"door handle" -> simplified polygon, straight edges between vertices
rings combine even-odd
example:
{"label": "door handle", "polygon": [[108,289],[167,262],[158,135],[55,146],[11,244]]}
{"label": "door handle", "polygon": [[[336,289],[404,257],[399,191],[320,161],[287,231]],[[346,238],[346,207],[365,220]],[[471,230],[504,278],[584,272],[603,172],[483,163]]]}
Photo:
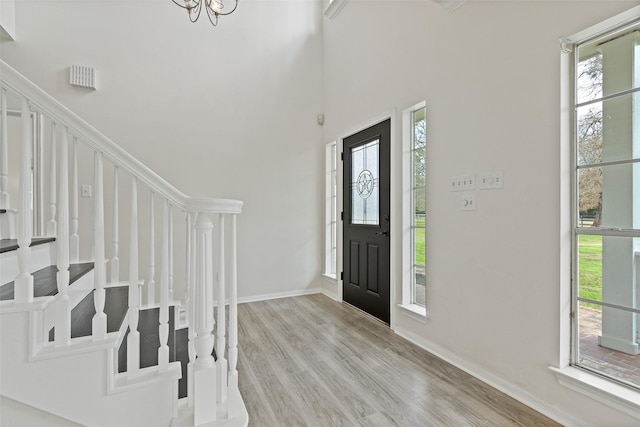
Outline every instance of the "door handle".
{"label": "door handle", "polygon": [[389,236],[389,231],[387,230],[383,230],[385,231],[376,232],[375,235],[382,235]]}

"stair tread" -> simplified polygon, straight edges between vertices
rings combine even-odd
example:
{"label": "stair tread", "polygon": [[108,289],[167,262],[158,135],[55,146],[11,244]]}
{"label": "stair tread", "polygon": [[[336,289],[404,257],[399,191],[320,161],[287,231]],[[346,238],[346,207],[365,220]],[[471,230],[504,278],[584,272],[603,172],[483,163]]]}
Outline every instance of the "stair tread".
{"label": "stair tread", "polygon": [[[0,253],[8,252],[17,250],[18,246],[17,239],[0,239]],[[56,241],[55,237],[42,237],[40,238],[33,238],[30,247]]]}
{"label": "stair tread", "polygon": [[[34,281],[34,297],[52,296],[57,294],[57,266],[54,265],[43,268],[33,273]],[[70,284],[72,284],[94,268],[94,262],[85,263],[71,264],[69,269],[70,277]],[[13,281],[1,286],[0,287],[0,301],[10,300],[14,298],[14,283]]]}

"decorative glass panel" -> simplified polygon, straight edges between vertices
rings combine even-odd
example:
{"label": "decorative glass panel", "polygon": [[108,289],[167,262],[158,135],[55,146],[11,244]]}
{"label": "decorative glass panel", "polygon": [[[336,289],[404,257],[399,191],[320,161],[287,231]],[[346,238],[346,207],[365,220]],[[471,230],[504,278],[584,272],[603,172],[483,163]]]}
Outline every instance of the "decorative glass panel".
{"label": "decorative glass panel", "polygon": [[352,171],[351,175],[352,210],[351,214],[352,224],[373,225],[379,225],[379,139],[371,142],[351,149],[351,165]]}

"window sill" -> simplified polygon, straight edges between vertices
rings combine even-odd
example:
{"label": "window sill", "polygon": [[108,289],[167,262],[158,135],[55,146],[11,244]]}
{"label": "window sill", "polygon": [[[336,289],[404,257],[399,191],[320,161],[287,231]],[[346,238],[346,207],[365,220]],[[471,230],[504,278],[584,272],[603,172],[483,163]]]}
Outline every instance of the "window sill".
{"label": "window sill", "polygon": [[426,312],[426,308],[422,306],[414,304],[399,304],[398,307],[400,309],[399,312],[413,319],[422,323],[426,324],[429,317]]}
{"label": "window sill", "polygon": [[322,276],[329,281],[335,282],[337,280],[337,276],[334,274],[327,273],[323,273]]}
{"label": "window sill", "polygon": [[640,392],[634,390],[630,388],[617,384],[604,378],[581,369],[569,366],[565,368],[550,367],[549,369],[555,373],[560,384],[566,387],[596,400],[636,418],[640,419]]}

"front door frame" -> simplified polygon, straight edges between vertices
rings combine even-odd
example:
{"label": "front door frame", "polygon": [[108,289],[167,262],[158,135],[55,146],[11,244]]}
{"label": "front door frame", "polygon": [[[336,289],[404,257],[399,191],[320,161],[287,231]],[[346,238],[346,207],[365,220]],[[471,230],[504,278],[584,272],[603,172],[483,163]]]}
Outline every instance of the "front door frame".
{"label": "front door frame", "polygon": [[[398,257],[401,252],[401,218],[402,214],[401,205],[401,168],[398,163],[401,158],[401,148],[397,143],[396,109],[395,109],[362,124],[342,134],[337,141],[338,150],[337,187],[338,218],[340,218],[340,212],[344,211],[343,200],[344,195],[343,188],[343,166],[340,157],[344,150],[344,139],[388,119],[390,120],[390,215],[390,320],[389,327],[394,330],[396,316],[396,307],[398,299],[398,291],[401,281],[398,277],[400,259]],[[344,236],[343,221],[339,219],[337,229],[337,240],[336,269],[337,293],[334,297],[338,302],[343,302],[343,291],[344,283],[340,273],[343,271],[343,248]]]}

